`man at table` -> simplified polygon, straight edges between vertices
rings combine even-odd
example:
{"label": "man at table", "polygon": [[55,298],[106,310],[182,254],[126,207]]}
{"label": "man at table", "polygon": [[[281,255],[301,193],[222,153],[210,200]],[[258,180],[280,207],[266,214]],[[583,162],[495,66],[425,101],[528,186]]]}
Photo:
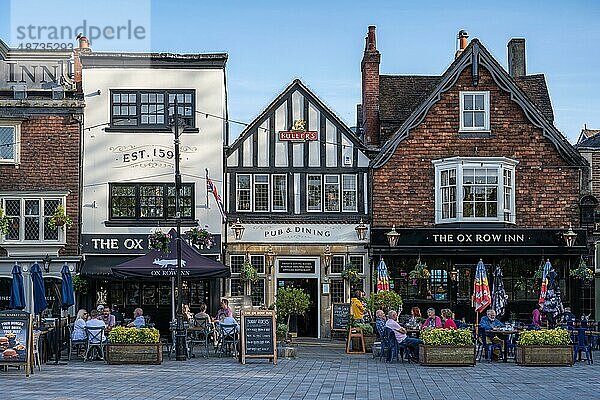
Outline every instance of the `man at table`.
{"label": "man at table", "polygon": [[111,309],[107,306],[106,305],[103,309],[102,314],[97,318],[104,322],[107,328],[107,332],[108,332],[113,328],[114,328],[116,324],[116,320],[115,316],[111,314]]}
{"label": "man at table", "polygon": [[[98,328],[96,327],[106,328],[106,324],[100,319],[98,317],[98,311],[96,310],[91,310],[90,315],[91,318],[87,321],[86,322],[86,328]],[[92,337],[93,338],[89,340],[93,343],[99,343],[99,340]]]}
{"label": "man at table", "polygon": [[494,344],[499,344],[502,350],[494,349],[494,355],[496,359],[500,357],[500,352],[503,351],[504,343],[501,339],[492,333],[490,335],[487,331],[499,328],[503,328],[505,325],[500,321],[496,317],[496,312],[492,309],[487,309],[487,315],[481,318],[479,326],[486,330],[486,335]]}
{"label": "man at table", "polygon": [[399,344],[406,345],[410,350],[415,361],[418,360],[419,350],[419,344],[423,343],[422,339],[412,338],[407,336],[407,332],[405,328],[400,325],[397,321],[397,313],[393,310],[388,313],[388,319],[384,325],[394,331],[396,339]]}
{"label": "man at table", "polygon": [[145,320],[143,316],[143,310],[140,308],[136,308],[134,311],[134,317],[135,319],[126,326],[131,327],[135,327],[138,329],[145,327]]}

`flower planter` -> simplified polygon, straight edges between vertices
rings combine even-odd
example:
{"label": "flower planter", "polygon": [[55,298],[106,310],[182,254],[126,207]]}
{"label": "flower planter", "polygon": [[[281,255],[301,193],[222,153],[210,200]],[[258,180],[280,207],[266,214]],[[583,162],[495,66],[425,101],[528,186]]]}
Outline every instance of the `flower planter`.
{"label": "flower planter", "polygon": [[448,345],[425,345],[421,344],[419,347],[419,361],[421,365],[428,366],[475,366],[475,346],[461,346],[463,347]]}
{"label": "flower planter", "polygon": [[516,351],[516,360],[517,364],[525,366],[573,366],[573,346],[549,346],[527,345],[524,346],[517,346]]}
{"label": "flower planter", "polygon": [[162,363],[163,356],[162,353],[162,346],[159,342],[155,344],[108,344],[106,348],[107,364],[152,364],[157,365]]}

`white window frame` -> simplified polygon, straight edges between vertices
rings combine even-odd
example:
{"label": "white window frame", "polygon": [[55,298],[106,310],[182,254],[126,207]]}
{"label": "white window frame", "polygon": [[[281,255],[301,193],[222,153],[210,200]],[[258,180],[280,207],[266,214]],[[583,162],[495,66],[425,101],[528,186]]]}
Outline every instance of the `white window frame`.
{"label": "white window frame", "polygon": [[[323,212],[324,206],[324,180],[323,175],[319,174],[307,174],[306,177],[306,206],[307,212]],[[310,209],[309,200],[309,181],[310,177],[319,177],[320,181],[320,189],[321,195],[320,208],[318,209]]]}
{"label": "white window frame", "polygon": [[[233,258],[241,258],[243,264],[247,256],[250,256],[251,263],[253,259],[260,258],[262,261],[263,268],[262,272],[257,270],[258,278],[264,282],[263,287],[263,300],[266,305],[267,272],[268,266],[266,265],[265,254],[251,254],[247,255],[239,254],[229,254],[230,264],[230,270],[233,263]],[[229,288],[230,294],[232,289],[232,284],[231,279],[239,279],[240,275],[240,272],[233,272],[231,269],[231,276],[229,279]],[[244,286],[242,283],[242,287]],[[242,293],[243,295],[243,288]]]}
{"label": "white window frame", "polygon": [[[516,176],[515,172],[518,161],[504,157],[454,157],[447,159],[432,160],[435,170],[435,223],[438,224],[462,222],[473,222],[516,223],[516,203],[515,198]],[[497,188],[497,210],[496,217],[463,217],[463,200],[464,196],[463,187],[463,170],[468,168],[485,169],[497,169],[498,173]],[[452,218],[442,219],[441,172],[449,169],[456,169],[456,217]],[[504,182],[504,170],[511,170],[512,178],[511,186],[512,194],[508,208],[504,203],[505,199]],[[509,212],[509,218],[505,219],[505,212]]]}
{"label": "white window frame", "polygon": [[[255,212],[269,212],[271,209],[271,193],[270,189],[271,187],[270,174],[253,174],[251,181],[251,193],[252,199],[251,201],[252,205],[251,209]],[[256,190],[258,185],[262,186],[266,185],[267,189],[266,191],[267,199],[267,206],[266,210],[257,210],[256,207],[257,202],[255,197],[256,195]],[[258,183],[256,182],[256,178],[260,176],[268,178],[266,183],[262,182]]]}
{"label": "white window frame", "polygon": [[[58,239],[52,240],[45,240],[44,236],[45,218],[49,216],[44,214],[44,201],[58,200],[62,206],[66,208],[66,194],[62,193],[55,194],[49,193],[39,194],[27,196],[16,194],[0,194],[0,206],[6,213],[6,207],[5,202],[8,200],[18,200],[20,208],[19,223],[19,240],[14,240],[8,239],[5,235],[0,236],[0,243],[8,245],[66,245],[66,228],[58,228]],[[39,240],[25,240],[25,204],[26,200],[30,200],[39,201]]]}
{"label": "white window frame", "polygon": [[[287,212],[288,206],[288,180],[286,174],[272,174],[271,177],[271,206],[272,212]],[[284,203],[284,207],[281,209],[275,209],[275,177],[283,177],[285,185],[284,195],[283,197]]]}
{"label": "white window frame", "polygon": [[[236,174],[236,212],[252,212],[253,208],[253,179],[252,174]],[[250,204],[248,209],[240,209],[239,204],[240,206],[240,191],[249,191],[249,198]],[[242,176],[249,178],[249,189],[240,189],[239,182]]]}
{"label": "white window frame", "polygon": [[[490,91],[459,91],[460,103],[460,125],[459,132],[490,132]],[[475,126],[471,127],[466,127],[464,124],[464,111],[477,111],[475,110],[464,110],[464,99],[465,95],[484,95],[484,127],[478,127]]]}
{"label": "white window frame", "polygon": [[[357,175],[353,174],[343,174],[341,177],[341,202],[342,212],[358,212],[358,179]],[[344,192],[349,192],[352,190],[346,190],[344,187],[344,179],[348,177],[353,178],[354,182],[354,187],[355,205],[353,209],[346,208],[344,204]]]}
{"label": "white window frame", "polygon": [[[340,212],[342,200],[341,195],[341,184],[340,179],[341,179],[340,175],[327,174],[323,176],[322,186],[323,202],[323,212]],[[326,191],[327,186],[335,186],[337,191],[337,209],[328,209]],[[327,178],[335,178],[337,182],[333,183],[331,182],[327,182]]]}
{"label": "white window frame", "polygon": [[14,158],[10,159],[0,158],[0,164],[9,165],[16,165],[20,164],[21,142],[21,122],[17,121],[8,121],[0,120],[0,127],[13,128],[14,130]]}

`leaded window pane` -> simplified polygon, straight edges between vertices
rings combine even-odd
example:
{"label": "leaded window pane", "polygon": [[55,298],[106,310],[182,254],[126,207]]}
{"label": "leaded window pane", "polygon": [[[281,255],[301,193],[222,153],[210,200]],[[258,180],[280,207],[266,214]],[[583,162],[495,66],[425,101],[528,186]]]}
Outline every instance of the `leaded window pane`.
{"label": "leaded window pane", "polygon": [[230,258],[230,265],[231,273],[233,274],[237,274],[241,272],[241,269],[245,259],[245,256],[241,255],[231,255]]}
{"label": "leaded window pane", "polygon": [[254,211],[269,211],[269,175],[254,175]]}
{"label": "leaded window pane", "polygon": [[343,204],[343,211],[357,211],[357,179],[356,175],[343,175],[342,178]]}
{"label": "leaded window pane", "polygon": [[285,211],[287,208],[287,180],[285,175],[273,175],[273,211]]}
{"label": "leaded window pane", "polygon": [[251,284],[251,290],[252,306],[260,306],[265,304],[265,279],[259,279],[258,281]]}
{"label": "leaded window pane", "polygon": [[339,189],[340,191],[339,182],[339,176],[327,175],[325,177],[325,211],[333,212],[340,211],[340,202],[339,195],[340,197]]}
{"label": "leaded window pane", "polygon": [[340,273],[343,271],[345,263],[345,257],[343,256],[334,256],[332,257],[331,266],[331,273]]}
{"label": "leaded window pane", "polygon": [[308,211],[322,211],[322,176],[318,175],[309,175],[308,178],[307,191],[308,189]]}
{"label": "leaded window pane", "polygon": [[11,199],[5,201],[5,208],[6,216],[10,218],[8,232],[5,236],[5,240],[20,240],[21,213],[21,201],[17,199]]}
{"label": "leaded window pane", "polygon": [[44,199],[44,240],[59,240],[58,226],[53,229],[49,226],[49,221],[59,205],[63,202],[59,199]]}
{"label": "leaded window pane", "polygon": [[14,127],[0,126],[0,160],[15,160],[16,156],[15,152],[16,146],[16,132]]}
{"label": "leaded window pane", "polygon": [[237,175],[237,210],[242,211],[251,211],[251,188],[250,190],[251,182],[250,184],[251,176],[249,175]]}

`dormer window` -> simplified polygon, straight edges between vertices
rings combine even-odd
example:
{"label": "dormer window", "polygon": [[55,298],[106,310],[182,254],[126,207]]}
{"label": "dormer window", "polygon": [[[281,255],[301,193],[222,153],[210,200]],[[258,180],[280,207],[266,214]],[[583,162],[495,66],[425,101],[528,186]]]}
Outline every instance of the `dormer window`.
{"label": "dormer window", "polygon": [[490,128],[490,97],[488,91],[460,91],[460,132],[489,132]]}

